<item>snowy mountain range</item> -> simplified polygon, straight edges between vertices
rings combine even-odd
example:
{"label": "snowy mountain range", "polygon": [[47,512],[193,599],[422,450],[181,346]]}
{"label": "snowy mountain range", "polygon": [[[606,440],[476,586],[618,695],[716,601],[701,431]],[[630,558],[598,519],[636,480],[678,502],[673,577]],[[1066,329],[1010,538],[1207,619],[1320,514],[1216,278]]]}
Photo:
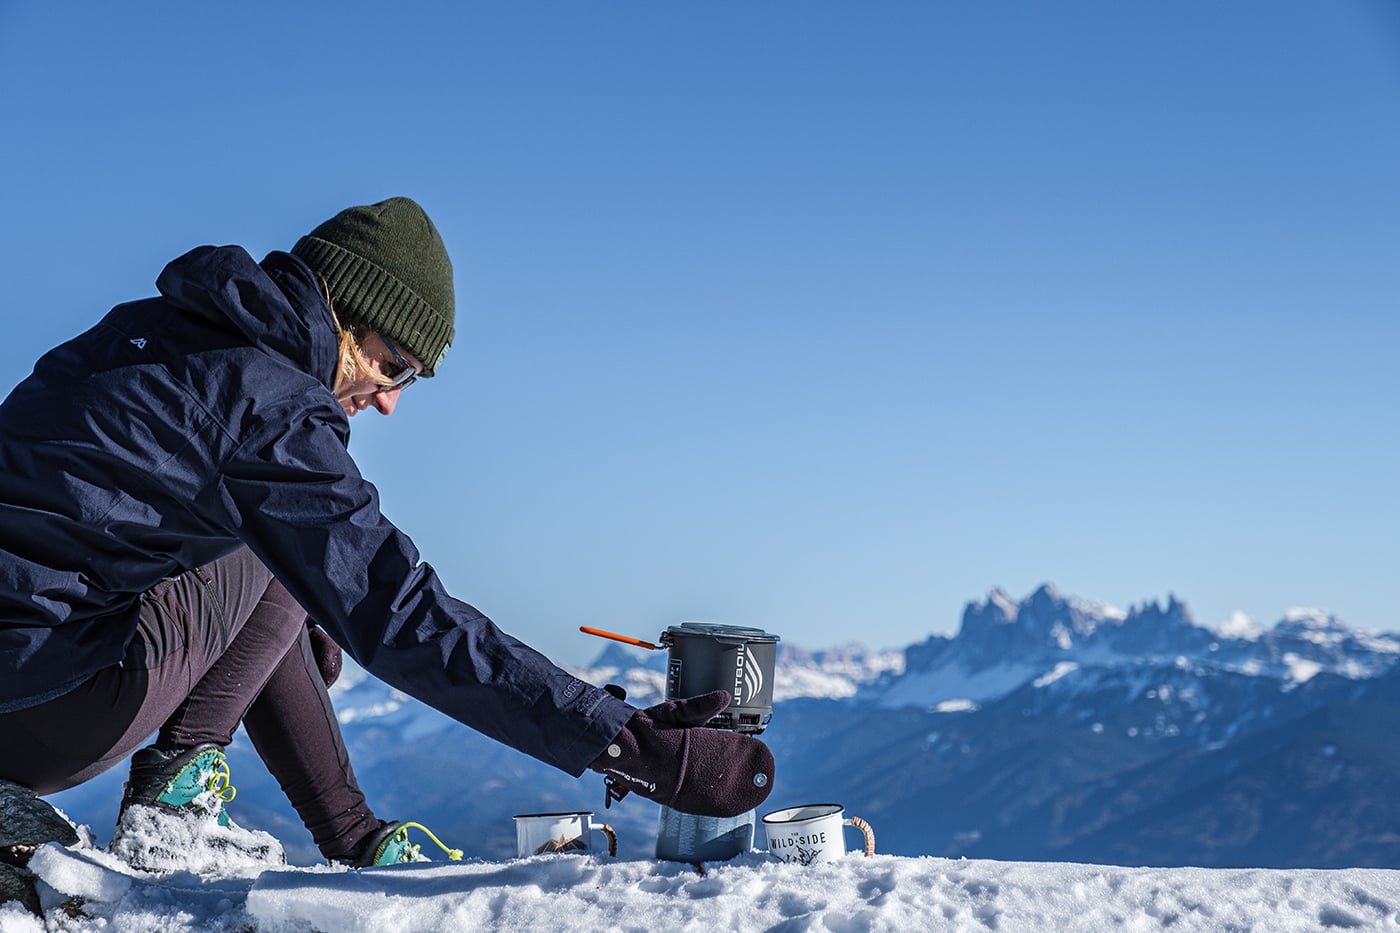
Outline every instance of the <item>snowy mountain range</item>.
{"label": "snowy mountain range", "polygon": [[[1018,602],[999,590],[967,605],[956,635],[935,635],[899,651],[875,651],[856,644],[811,651],[785,637],[779,646],[773,723],[763,735],[778,759],[778,778],[769,808],[833,800],[875,825],[882,853],[1169,866],[1400,867],[1400,803],[1391,791],[1400,777],[1400,753],[1391,737],[1400,715],[1400,636],[1360,633],[1325,612],[1294,610],[1270,628],[1237,618],[1216,629],[1198,626],[1177,598],[1124,610],[1064,596],[1047,584]],[[470,854],[505,859],[514,851],[513,813],[603,808],[603,787],[595,774],[574,779],[486,739],[350,667],[335,689],[336,703],[361,783],[381,817],[421,820]],[[238,785],[238,818],[284,838],[293,861],[311,864],[317,855],[274,784],[241,736],[230,753]],[[662,699],[666,654],[608,643],[579,675],[594,683],[619,683],[639,707]],[[657,807],[630,797],[607,810],[623,855],[647,857],[655,844]],[[70,815],[99,831],[113,819],[122,776],[110,774],[55,799]]]}
{"label": "snowy mountain range", "polygon": [[956,701],[990,702],[1032,681],[1044,687],[1075,672],[1071,682],[1082,689],[1086,679],[1126,669],[1186,668],[1199,672],[1226,672],[1262,677],[1288,689],[1324,672],[1356,680],[1373,677],[1389,669],[1400,657],[1400,638],[1354,632],[1332,615],[1314,610],[1292,610],[1270,630],[1240,617],[1213,631],[1195,624],[1186,605],[1171,596],[1165,607],[1153,603],[1127,610],[1061,596],[1051,585],[1044,585],[1018,604],[1000,590],[993,590],[984,601],[966,606],[959,631],[954,637],[934,636],[906,649],[904,670],[863,687],[859,696],[888,707],[927,706]]}

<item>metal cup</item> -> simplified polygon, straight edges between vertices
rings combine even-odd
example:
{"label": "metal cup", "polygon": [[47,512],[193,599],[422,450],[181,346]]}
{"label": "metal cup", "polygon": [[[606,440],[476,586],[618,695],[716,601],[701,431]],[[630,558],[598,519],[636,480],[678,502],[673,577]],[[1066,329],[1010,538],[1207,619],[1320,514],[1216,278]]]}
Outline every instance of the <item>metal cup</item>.
{"label": "metal cup", "polygon": [[845,818],[843,806],[835,804],[814,804],[789,808],[769,813],[762,818],[769,854],[782,861],[806,865],[836,861],[846,854],[844,827],[850,826],[859,829],[865,837],[864,855],[869,856],[875,854],[875,840],[873,828],[860,817]]}
{"label": "metal cup", "polygon": [[574,812],[523,814],[514,816],[517,838],[517,856],[521,858],[554,853],[578,853],[587,854],[592,851],[592,832],[596,830],[603,833],[607,841],[608,854],[615,857],[617,850],[616,833],[608,824],[591,824],[593,813],[589,811]]}

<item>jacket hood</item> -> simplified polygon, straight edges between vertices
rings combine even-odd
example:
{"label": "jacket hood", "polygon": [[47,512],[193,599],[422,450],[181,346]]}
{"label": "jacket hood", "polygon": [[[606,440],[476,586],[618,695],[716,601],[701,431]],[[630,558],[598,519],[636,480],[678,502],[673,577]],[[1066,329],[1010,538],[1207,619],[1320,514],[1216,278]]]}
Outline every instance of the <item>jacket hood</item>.
{"label": "jacket hood", "polygon": [[329,388],[333,388],[338,356],[335,319],[311,270],[300,260],[286,252],[273,251],[259,264],[240,246],[200,246],[167,264],[155,283],[161,295],[178,308],[217,320],[226,319],[256,347],[283,358],[323,382]]}

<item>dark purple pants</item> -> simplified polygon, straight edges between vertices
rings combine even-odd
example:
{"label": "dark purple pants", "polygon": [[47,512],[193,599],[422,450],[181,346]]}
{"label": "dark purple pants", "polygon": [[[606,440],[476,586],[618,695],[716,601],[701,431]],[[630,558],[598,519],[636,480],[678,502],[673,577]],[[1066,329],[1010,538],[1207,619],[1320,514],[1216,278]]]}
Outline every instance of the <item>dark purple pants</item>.
{"label": "dark purple pants", "polygon": [[139,629],[122,663],[100,672],[71,692],[38,706],[0,715],[0,775],[45,794],[75,786],[122,762],[155,732],[161,746],[190,746],[206,742],[227,745],[241,721],[258,752],[328,859],[352,857],[362,839],[379,825],[358,787],[310,640],[306,613],[249,550],[243,549],[213,563],[158,584],[142,596]]}

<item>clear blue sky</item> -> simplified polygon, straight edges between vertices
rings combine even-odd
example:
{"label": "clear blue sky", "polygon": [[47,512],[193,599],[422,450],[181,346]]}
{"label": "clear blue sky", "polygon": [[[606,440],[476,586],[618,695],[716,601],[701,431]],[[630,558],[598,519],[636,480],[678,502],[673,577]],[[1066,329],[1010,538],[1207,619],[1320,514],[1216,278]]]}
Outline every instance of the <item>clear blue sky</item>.
{"label": "clear blue sky", "polygon": [[1242,610],[1267,625],[1293,606],[1321,607],[1364,629],[1400,628],[1396,581],[1400,461],[1400,14],[1389,1],[733,2],[698,3],[0,3],[0,156],[7,391],[47,347],[85,328],[116,301],[148,295],[163,264],[199,243],[241,243],[256,255],[284,247],[340,208],[405,193],[425,204],[457,263],[458,337],[439,378],[412,387],[394,417],[358,416],[351,446],[394,520],[412,535],[453,591],[559,661],[582,662],[603,647],[580,623],[650,637],[687,618],[762,627],[796,644],[898,646],[956,626],[963,603],[998,585],[1019,598],[1041,583],[1123,607],[1176,594],[1208,625]]}

